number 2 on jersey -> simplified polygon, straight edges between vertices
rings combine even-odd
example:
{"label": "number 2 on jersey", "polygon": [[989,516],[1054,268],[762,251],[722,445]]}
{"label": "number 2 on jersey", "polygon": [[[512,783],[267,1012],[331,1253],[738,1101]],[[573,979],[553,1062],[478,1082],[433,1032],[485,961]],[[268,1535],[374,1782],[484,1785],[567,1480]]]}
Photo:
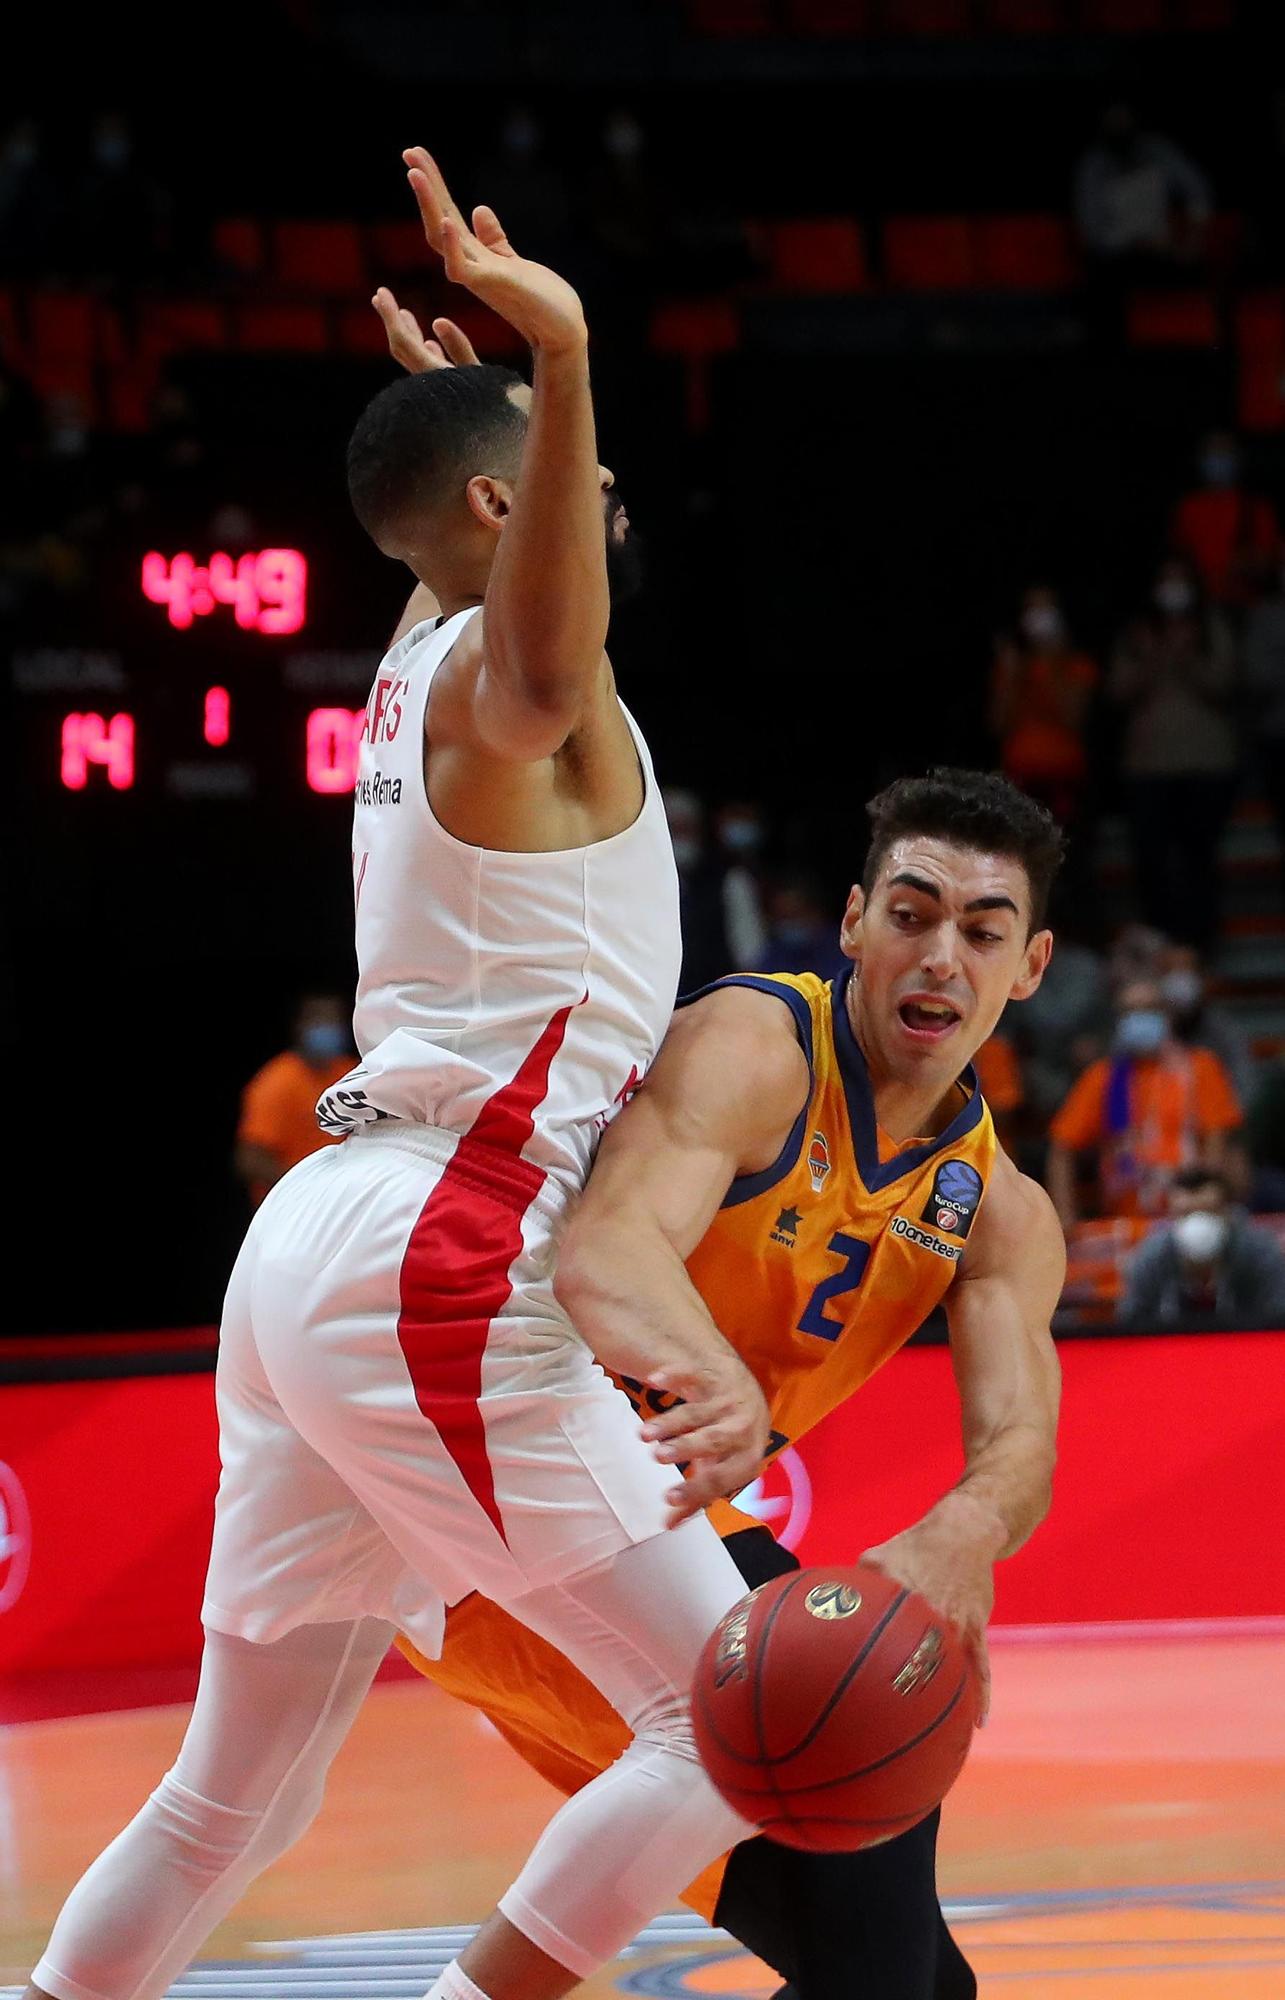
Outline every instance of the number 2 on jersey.
{"label": "number 2 on jersey", "polygon": [[827,1246],[828,1251],[845,1259],[842,1267],[821,1281],[814,1290],[798,1323],[798,1330],[829,1341],[836,1341],[843,1330],[841,1322],[826,1317],[824,1309],[830,1301],[856,1289],[862,1281],[871,1253],[871,1244],[840,1232],[834,1235]]}

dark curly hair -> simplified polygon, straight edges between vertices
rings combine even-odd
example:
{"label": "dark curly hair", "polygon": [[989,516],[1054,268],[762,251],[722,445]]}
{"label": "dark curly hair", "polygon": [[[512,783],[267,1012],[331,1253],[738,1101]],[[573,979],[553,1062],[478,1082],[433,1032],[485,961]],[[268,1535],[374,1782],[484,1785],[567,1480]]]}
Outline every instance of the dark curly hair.
{"label": "dark curly hair", "polygon": [[871,824],[871,838],[861,882],[868,899],[886,857],[894,842],[912,836],[929,836],[959,846],[1008,856],[1022,863],[1030,888],[1030,932],[1043,926],[1051,887],[1065,854],[1065,835],[1048,810],[998,773],[936,766],[923,777],[897,779],[869,801],[866,808]]}
{"label": "dark curly hair", "polygon": [[526,416],[508,393],[522,381],[516,373],[500,366],[484,365],[431,370],[394,381],[369,403],[356,424],[347,449],[347,473],[350,498],[360,523],[377,542],[390,530],[411,528],[476,474],[515,478],[526,429]]}

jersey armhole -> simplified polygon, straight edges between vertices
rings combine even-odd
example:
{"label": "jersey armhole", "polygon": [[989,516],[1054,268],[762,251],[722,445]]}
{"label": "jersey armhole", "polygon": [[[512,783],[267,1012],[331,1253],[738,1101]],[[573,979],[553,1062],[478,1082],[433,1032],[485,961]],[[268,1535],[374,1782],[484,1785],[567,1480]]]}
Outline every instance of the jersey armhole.
{"label": "jersey armhole", "polygon": [[765,993],[786,1005],[792,1014],[797,1038],[808,1065],[809,1075],[808,1095],[780,1153],[768,1167],[754,1174],[739,1176],[732,1181],[720,1205],[720,1209],[731,1208],[754,1199],[779,1183],[795,1166],[802,1150],[807,1127],[815,1080],[813,1013],[808,1001],[798,989],[767,977],[750,974],[732,974],[713,982],[693,992],[678,996],[677,1008],[686,1007],[709,994],[728,987],[743,987]]}

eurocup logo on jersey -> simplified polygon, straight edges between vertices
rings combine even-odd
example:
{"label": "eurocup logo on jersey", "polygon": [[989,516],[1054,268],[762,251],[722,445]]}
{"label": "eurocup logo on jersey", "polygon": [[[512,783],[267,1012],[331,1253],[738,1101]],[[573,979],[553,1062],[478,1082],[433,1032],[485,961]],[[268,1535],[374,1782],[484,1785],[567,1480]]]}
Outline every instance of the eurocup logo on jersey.
{"label": "eurocup logo on jersey", "polygon": [[817,1195],[823,1191],[826,1179],[831,1171],[831,1164],[828,1145],[825,1135],[819,1131],[814,1131],[808,1151],[807,1163],[813,1190]]}
{"label": "eurocup logo on jersey", "polygon": [[21,1483],[11,1467],[0,1461],[0,1613],[7,1611],[17,1602],[25,1586],[30,1568],[32,1542],[30,1509]]}
{"label": "eurocup logo on jersey", "polygon": [[966,1238],[971,1227],[983,1190],[982,1176],[969,1162],[958,1160],[947,1160],[938,1168],[929,1199],[920,1218],[945,1234]]}

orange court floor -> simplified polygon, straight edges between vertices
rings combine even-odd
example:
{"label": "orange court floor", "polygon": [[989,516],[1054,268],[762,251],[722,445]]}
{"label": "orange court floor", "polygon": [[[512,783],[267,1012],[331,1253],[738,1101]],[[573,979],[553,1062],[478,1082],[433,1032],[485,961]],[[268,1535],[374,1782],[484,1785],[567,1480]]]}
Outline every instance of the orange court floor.
{"label": "orange court floor", "polygon": [[[1026,2000],[1280,2000],[1285,1993],[1285,1621],[1279,1628],[996,1636],[994,1711],[945,1810],[940,1877],[948,1918],[979,1976],[981,1995]],[[509,1883],[555,1800],[481,1719],[426,1685],[405,1680],[377,1685],[334,1768],[323,1813],[303,1840],[253,1887],[172,1993],[195,2000],[416,2000]],[[75,1876],[130,1816],[174,1755],[187,1711],[171,1706],[12,1724],[0,1733],[0,1989],[26,1975]],[[621,1992],[661,2000],[766,2000],[780,1982],[730,1940],[687,1913],[661,1920],[585,1989],[592,2000]],[[866,1993],[854,1964],[852,2000]]]}

